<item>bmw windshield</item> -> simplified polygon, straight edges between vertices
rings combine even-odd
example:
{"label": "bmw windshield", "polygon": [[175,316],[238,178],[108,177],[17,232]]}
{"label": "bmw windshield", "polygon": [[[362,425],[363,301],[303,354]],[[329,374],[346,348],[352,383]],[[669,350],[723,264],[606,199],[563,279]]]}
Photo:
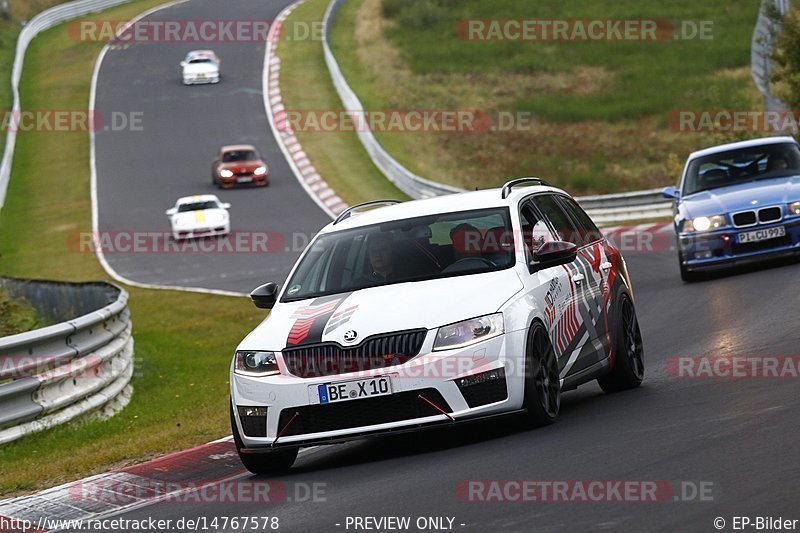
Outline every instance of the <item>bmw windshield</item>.
{"label": "bmw windshield", "polygon": [[490,209],[440,214],[360,227],[322,235],[313,242],[289,281],[282,301],[292,301],[357,290],[374,286],[496,271],[512,266],[514,262],[513,236],[507,207]]}
{"label": "bmw windshield", "polygon": [[689,164],[683,189],[683,196],[703,191],[757,180],[792,176],[800,174],[800,149],[796,143],[777,143],[717,153],[695,159]]}

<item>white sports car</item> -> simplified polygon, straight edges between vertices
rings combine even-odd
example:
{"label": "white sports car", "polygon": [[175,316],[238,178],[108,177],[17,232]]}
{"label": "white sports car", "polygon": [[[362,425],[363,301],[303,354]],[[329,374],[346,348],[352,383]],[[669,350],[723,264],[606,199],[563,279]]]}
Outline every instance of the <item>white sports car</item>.
{"label": "white sports car", "polygon": [[184,85],[214,83],[220,82],[220,60],[212,50],[196,50],[188,53],[186,57],[180,64],[182,68],[182,78]]}
{"label": "white sports car", "polygon": [[228,234],[230,230],[229,212],[230,204],[221,202],[216,195],[196,195],[179,198],[174,206],[165,212],[170,221],[173,238],[177,240],[199,237]]}
{"label": "white sports car", "polygon": [[639,386],[644,376],[643,350],[630,281],[623,258],[570,196],[536,178],[522,178],[495,189],[406,202],[382,201],[353,206],[320,231],[301,256],[282,289],[270,282],[250,293],[256,306],[273,310],[237,347],[230,370],[232,433],[243,464],[253,473],[270,474],[291,467],[301,446],[342,441],[374,434],[411,430],[515,412],[533,426],[552,423],[558,417],[561,393],[595,379],[606,393]]}

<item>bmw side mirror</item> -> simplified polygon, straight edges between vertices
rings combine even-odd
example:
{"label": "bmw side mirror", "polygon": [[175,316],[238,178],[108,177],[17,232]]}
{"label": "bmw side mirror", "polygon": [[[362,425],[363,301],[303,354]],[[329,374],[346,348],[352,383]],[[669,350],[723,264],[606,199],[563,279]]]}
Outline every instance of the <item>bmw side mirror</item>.
{"label": "bmw side mirror", "polygon": [[271,282],[260,286],[255,289],[250,293],[250,297],[257,308],[264,309],[272,309],[277,301],[277,296],[279,288],[278,284]]}
{"label": "bmw side mirror", "polygon": [[678,199],[680,195],[679,191],[673,186],[665,187],[662,191],[662,195],[664,198],[673,199]]}
{"label": "bmw side mirror", "polygon": [[553,241],[542,244],[538,250],[534,253],[530,266],[533,271],[537,271],[556,266],[572,263],[577,258],[577,246],[572,243],[564,241]]}
{"label": "bmw side mirror", "polygon": [[177,213],[177,209],[173,207],[165,211],[165,213],[167,216],[171,216]]}

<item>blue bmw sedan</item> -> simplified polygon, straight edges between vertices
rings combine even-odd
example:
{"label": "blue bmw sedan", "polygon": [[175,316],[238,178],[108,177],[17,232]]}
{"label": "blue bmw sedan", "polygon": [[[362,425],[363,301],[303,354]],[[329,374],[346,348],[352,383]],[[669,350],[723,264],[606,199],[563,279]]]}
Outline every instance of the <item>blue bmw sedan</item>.
{"label": "blue bmw sedan", "polygon": [[684,169],[679,188],[667,187],[663,192],[664,197],[675,199],[674,227],[677,234],[681,277],[685,281],[695,280],[699,272],[726,267],[730,265],[800,252],[800,145],[793,137],[772,137],[722,145],[695,152],[690,155]]}

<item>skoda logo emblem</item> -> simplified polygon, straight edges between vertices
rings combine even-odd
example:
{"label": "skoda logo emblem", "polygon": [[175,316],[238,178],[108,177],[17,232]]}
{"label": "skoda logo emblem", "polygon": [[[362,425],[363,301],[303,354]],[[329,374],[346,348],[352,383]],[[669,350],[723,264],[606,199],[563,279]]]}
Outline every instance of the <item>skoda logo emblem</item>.
{"label": "skoda logo emblem", "polygon": [[349,330],[344,333],[343,337],[344,341],[348,342],[352,342],[356,340],[358,336],[357,332],[353,330]]}

